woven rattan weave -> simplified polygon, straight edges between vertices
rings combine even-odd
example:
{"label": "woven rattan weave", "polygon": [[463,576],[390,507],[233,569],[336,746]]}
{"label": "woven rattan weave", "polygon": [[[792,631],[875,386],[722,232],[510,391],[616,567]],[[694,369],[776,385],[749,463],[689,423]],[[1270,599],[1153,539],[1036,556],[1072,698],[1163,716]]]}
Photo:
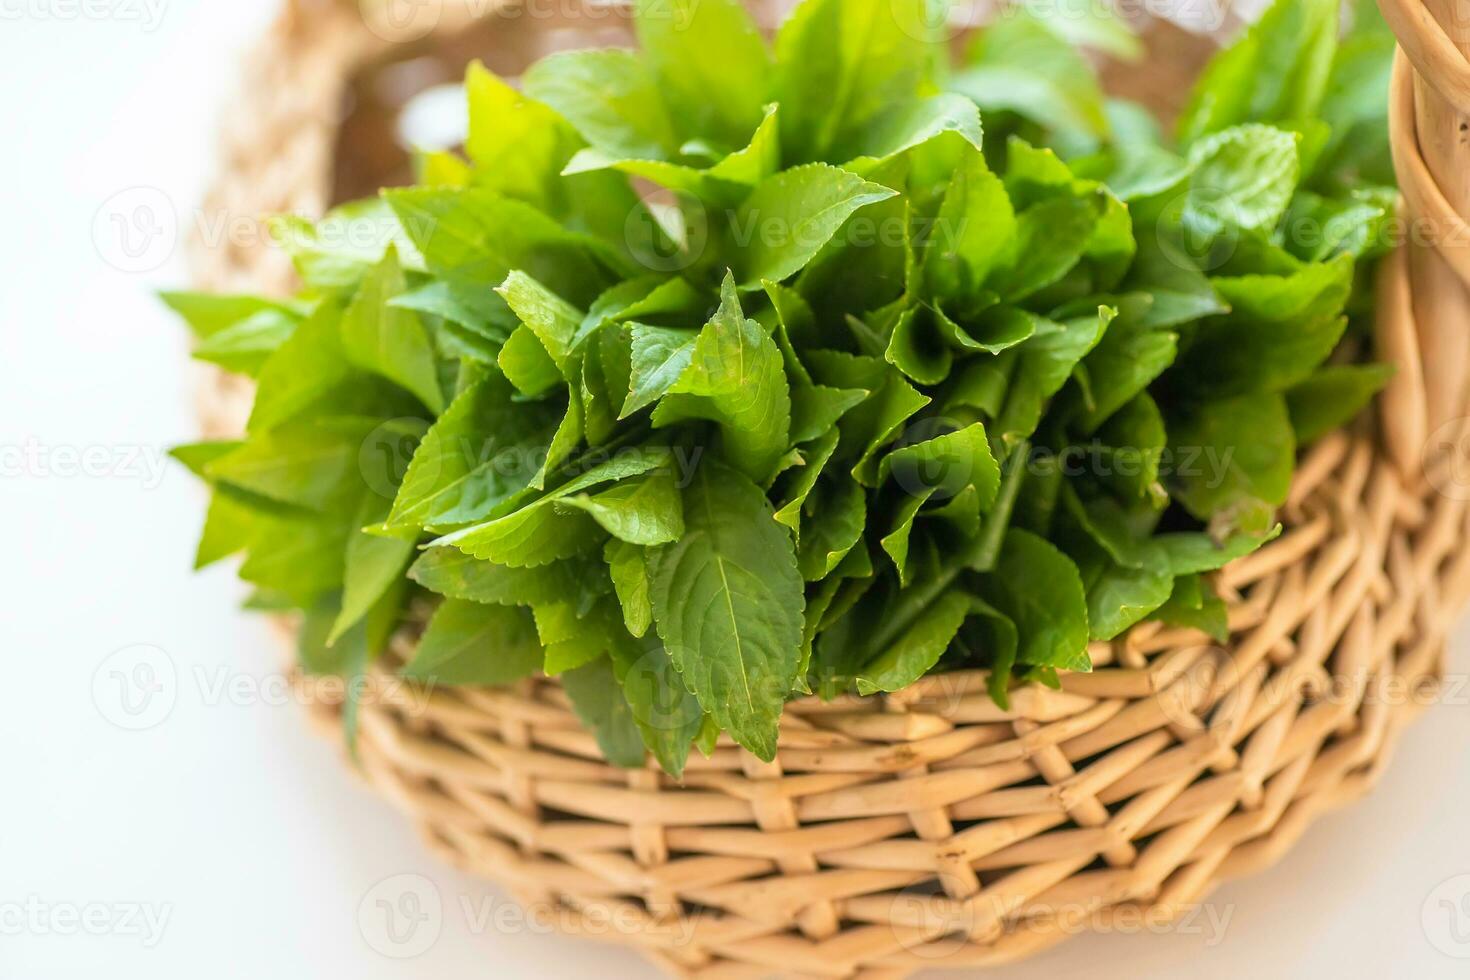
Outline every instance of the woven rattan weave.
{"label": "woven rattan weave", "polygon": [[[412,690],[387,684],[363,709],[358,751],[363,774],[418,821],[432,845],[454,864],[491,877],[527,900],[559,903],[563,924],[634,943],[671,970],[699,976],[899,977],[923,966],[974,967],[1016,960],[1120,909],[1166,919],[1197,902],[1221,880],[1268,866],[1324,811],[1359,796],[1375,782],[1403,725],[1434,698],[1447,629],[1470,588],[1470,487],[1459,468],[1470,335],[1470,46],[1448,0],[1382,0],[1401,43],[1392,100],[1395,159],[1415,234],[1381,268],[1378,355],[1400,367],[1374,419],[1320,441],[1302,460],[1278,541],[1220,572],[1216,586],[1229,602],[1230,641],[1223,648],[1196,633],[1147,624],[1092,650],[1095,672],[1064,677],[1062,690],[1023,688],[1004,712],[986,696],[983,673],[935,675],[894,696],[788,706],[777,761],[765,765],[726,741],[707,760],[695,754],[680,785],[655,770],[620,770],[605,764],[555,681],[531,680],[511,689]],[[249,66],[209,210],[232,214],[320,213],[342,186],[358,194],[393,177],[370,150],[387,130],[376,113],[396,83],[450,81],[472,55],[509,74],[546,49],[584,42],[553,21],[450,0],[426,5],[433,17],[389,29],[353,4],[294,2]],[[239,243],[197,252],[199,280],[210,288],[285,292],[292,281],[280,253]],[[207,430],[238,432],[251,396],[247,386],[211,374],[203,403]],[[1200,51],[1175,31],[1153,46],[1156,72],[1179,71],[1166,58]],[[410,652],[416,632],[402,629],[380,670],[387,676]],[[329,721],[335,706],[319,700],[316,712]],[[345,93],[357,102],[343,123]]]}

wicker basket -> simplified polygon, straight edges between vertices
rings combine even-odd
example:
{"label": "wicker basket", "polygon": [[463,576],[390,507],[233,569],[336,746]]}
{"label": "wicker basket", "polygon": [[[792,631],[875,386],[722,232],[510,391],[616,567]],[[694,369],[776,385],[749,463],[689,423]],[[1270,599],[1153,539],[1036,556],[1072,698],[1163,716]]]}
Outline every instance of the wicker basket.
{"label": "wicker basket", "polygon": [[[703,976],[901,976],[924,966],[975,967],[1018,959],[1118,910],[1168,920],[1227,878],[1270,865],[1318,815],[1372,787],[1400,731],[1436,689],[1447,628],[1470,588],[1469,486],[1457,480],[1470,336],[1470,63],[1451,35],[1453,0],[1381,0],[1401,42],[1392,97],[1392,137],[1402,189],[1417,233],[1381,267],[1379,354],[1400,369],[1381,401],[1381,420],[1321,440],[1301,463],[1278,541],[1221,571],[1216,586],[1229,603],[1230,642],[1222,649],[1200,634],[1145,623],[1111,644],[1093,644],[1094,673],[1064,677],[1062,691],[1022,688],[1004,712],[987,698],[983,673],[935,675],[894,696],[788,705],[777,761],[765,765],[727,741],[707,760],[695,754],[681,784],[651,768],[632,772],[607,766],[555,681],[528,681],[511,690],[464,689],[388,694],[363,707],[359,751],[362,773],[412,814],[448,861],[500,881],[526,900],[559,903],[561,923],[635,944],[674,972]],[[625,37],[626,20],[608,16],[595,32],[524,9],[460,0],[413,5],[431,17],[401,25],[333,0],[295,0],[251,63],[210,210],[231,214],[308,213],[407,177],[388,128],[407,92],[457,79],[470,56],[512,75],[546,50]],[[280,253],[239,243],[197,252],[199,278],[208,288],[286,291],[293,282]],[[1210,44],[1160,23],[1149,29],[1150,71],[1121,73],[1118,88],[1177,94]],[[249,387],[217,375],[206,385],[205,426],[215,434],[239,431]],[[410,654],[415,632],[401,631],[381,671]],[[318,700],[316,711],[330,721],[335,705]]]}

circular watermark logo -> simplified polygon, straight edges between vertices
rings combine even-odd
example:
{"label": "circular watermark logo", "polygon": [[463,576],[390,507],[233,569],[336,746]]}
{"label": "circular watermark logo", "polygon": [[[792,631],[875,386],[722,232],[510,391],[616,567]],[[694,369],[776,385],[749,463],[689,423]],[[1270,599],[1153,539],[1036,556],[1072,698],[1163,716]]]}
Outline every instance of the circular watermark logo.
{"label": "circular watermark logo", "polygon": [[899,30],[910,38],[929,43],[938,43],[952,40],[964,32],[979,26],[991,8],[966,0],[889,0],[889,10]]}
{"label": "circular watermark logo", "polygon": [[93,242],[98,254],[109,266],[128,273],[140,273],[156,270],[172,256],[178,241],[178,218],[173,203],[165,193],[155,187],[137,186],[117,192],[104,201],[94,215],[92,227]]}
{"label": "circular watermark logo", "polygon": [[709,217],[701,201],[691,195],[677,195],[675,203],[649,198],[630,211],[625,221],[624,235],[626,244],[638,262],[649,270],[657,272],[679,272],[694,264],[704,253],[709,237]]}
{"label": "circular watermark logo", "polygon": [[1439,494],[1453,500],[1470,500],[1470,419],[1459,417],[1440,425],[1427,439],[1423,456],[1426,482]]}
{"label": "circular watermark logo", "polygon": [[1191,185],[1187,191],[1172,198],[1162,209],[1156,228],[1157,241],[1163,254],[1168,261],[1182,268],[1210,272],[1221,268],[1235,255],[1240,237],[1241,209],[1234,196],[1227,191],[1207,186]]}
{"label": "circular watermark logo", "polygon": [[398,959],[412,958],[423,954],[433,947],[441,934],[443,923],[443,902],[437,886],[424,875],[405,873],[386,878],[374,885],[363,897],[357,909],[357,923],[360,934],[369,947],[383,956]]}
{"label": "circular watermark logo", "polygon": [[961,442],[947,440],[943,443],[934,441],[956,435],[967,427],[962,421],[942,416],[937,416],[917,421],[905,430],[902,445],[891,457],[891,474],[894,481],[905,493],[934,502],[944,501],[965,490],[976,478],[976,456]]}
{"label": "circular watermark logo", "polygon": [[[946,959],[959,953],[971,942],[971,935],[980,923],[976,905],[934,896],[919,888],[900,891],[893,899],[890,908],[890,918],[895,937],[903,951],[916,958],[934,960]],[[898,928],[898,923],[908,928]]]}
{"label": "circular watermark logo", "polygon": [[369,32],[388,43],[410,43],[424,38],[438,26],[443,14],[443,0],[359,0],[360,15]]}
{"label": "circular watermark logo", "polygon": [[[358,463],[359,472],[369,490],[386,500],[394,499],[429,424],[421,418],[405,416],[387,420],[373,428],[363,440],[359,448]],[[442,456],[428,453],[419,464],[419,474],[427,486],[434,483],[442,466]]]}
{"label": "circular watermark logo", "polygon": [[[674,666],[675,659],[668,649],[651,643],[642,655],[628,667],[622,679],[622,684],[634,715],[638,722],[656,731],[665,732],[676,731],[696,722],[704,714],[697,700],[688,694]],[[680,659],[689,663],[687,651]]]}
{"label": "circular watermark logo", "polygon": [[1426,938],[1439,953],[1458,959],[1470,959],[1470,874],[1462,874],[1443,881],[1427,896],[1421,910],[1421,922]]}
{"label": "circular watermark logo", "polygon": [[178,674],[172,658],[162,649],[152,644],[134,644],[113,652],[102,661],[94,672],[92,680],[92,696],[94,704],[103,718],[122,729],[136,731],[152,728],[166,720],[174,708],[178,697]]}

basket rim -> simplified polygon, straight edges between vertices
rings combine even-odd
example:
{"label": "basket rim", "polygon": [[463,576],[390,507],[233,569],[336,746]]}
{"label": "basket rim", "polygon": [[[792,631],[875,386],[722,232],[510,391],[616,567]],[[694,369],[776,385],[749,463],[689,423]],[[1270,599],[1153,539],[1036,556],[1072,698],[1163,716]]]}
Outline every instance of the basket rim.
{"label": "basket rim", "polygon": [[[948,949],[943,967],[996,965],[1028,955],[1070,934],[1055,909],[1137,907],[1161,916],[1199,902],[1219,881],[1271,865],[1318,815],[1367,791],[1382,772],[1398,734],[1425,700],[1390,696],[1393,684],[1417,692],[1440,676],[1446,628],[1470,591],[1470,507],[1435,488],[1434,461],[1424,462],[1438,340],[1414,315],[1407,296],[1413,258],[1402,249],[1382,269],[1389,312],[1379,316],[1379,354],[1409,363],[1383,399],[1381,429],[1365,424],[1324,437],[1300,459],[1280,538],[1218,573],[1231,602],[1231,643],[1221,657],[1202,634],[1150,625],[1095,648],[1096,672],[1064,675],[1060,692],[1032,684],[1013,692],[1010,711],[970,695],[985,688],[981,670],[930,675],[898,694],[788,703],[776,760],[763,764],[724,739],[707,760],[694,755],[681,783],[652,768],[623,770],[605,764],[553,679],[525,680],[513,690],[416,688],[379,667],[380,692],[360,708],[359,769],[370,783],[416,817],[432,847],[453,864],[504,881],[528,901],[557,900],[584,916],[626,914],[638,925],[624,936],[672,972],[712,977],[805,974],[899,976],[935,964],[934,949]],[[260,129],[226,135],[227,172],[213,198],[223,206],[275,193],[288,210],[323,208],[336,79],[388,50],[337,3],[293,3],[250,70]],[[1394,143],[1411,208],[1422,209],[1432,190],[1456,218],[1431,162],[1409,142],[1418,90],[1409,83],[1412,54],[1395,68]],[[198,271],[213,286],[289,281],[290,270],[253,254],[211,252]],[[211,372],[200,403],[207,430],[227,432],[249,392]],[[316,721],[334,728],[339,701],[296,672]],[[393,638],[400,659],[415,640],[411,628]],[[670,941],[669,925],[688,926],[686,943]],[[913,893],[914,882],[934,882],[935,895]]]}

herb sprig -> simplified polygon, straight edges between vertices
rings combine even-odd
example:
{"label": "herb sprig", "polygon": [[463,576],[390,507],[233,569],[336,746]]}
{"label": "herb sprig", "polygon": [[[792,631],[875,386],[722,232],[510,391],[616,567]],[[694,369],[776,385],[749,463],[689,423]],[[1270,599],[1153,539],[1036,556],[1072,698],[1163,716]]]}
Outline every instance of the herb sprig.
{"label": "herb sprig", "polygon": [[419,185],[339,208],[320,222],[278,220],[304,288],[292,299],[167,294],[198,335],[197,356],[256,379],[257,396],[244,438],[174,451],[214,488],[197,564],[241,553],[254,607],[303,611],[301,658],[307,670],[361,676],[418,596],[440,597],[405,674],[446,684],[502,684],[538,672],[557,675],[609,760],[631,767],[651,755],[674,776],[723,731],[762,759],[774,758],[783,703],[794,696],[897,691],[933,670],[984,666],[1001,705],[1013,684],[1091,669],[1087,648],[1149,618],[1225,636],[1224,607],[1207,574],[1273,536],[1299,446],[1352,417],[1386,378],[1382,366],[1341,362],[1393,209],[1382,112],[1390,42],[1369,7],[1340,46],[1337,0],[1282,0],[1207,69],[1171,142],[1138,106],[1105,98],[1074,37],[1128,56],[1137,44],[1113,23],[1057,22],[1020,9],[988,28],[952,67],[921,0],[805,0],[768,46],[736,0],[644,0],[635,21],[641,49],[560,52],[533,66],[519,91],[477,64],[468,71],[469,129],[463,152],[422,154]]}

